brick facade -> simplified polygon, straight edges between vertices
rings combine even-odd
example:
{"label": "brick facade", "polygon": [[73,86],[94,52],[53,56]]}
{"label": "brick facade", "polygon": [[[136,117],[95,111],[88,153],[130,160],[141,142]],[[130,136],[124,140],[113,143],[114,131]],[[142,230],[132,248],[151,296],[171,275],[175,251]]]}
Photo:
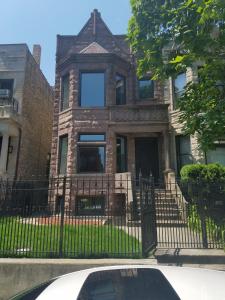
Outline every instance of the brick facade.
{"label": "brick facade", "polygon": [[[48,156],[50,156],[51,146],[52,126],[53,104],[53,90],[48,83],[41,71],[39,66],[40,46],[36,46],[36,55],[37,63],[25,44],[0,45],[0,80],[9,79],[13,81],[12,94],[10,98],[1,98],[0,115],[0,135],[3,139],[0,168],[0,176],[4,178],[19,178],[28,179],[47,175]],[[17,107],[13,106],[13,101],[17,102]]]}
{"label": "brick facade", "polygon": [[36,62],[31,54],[27,51],[27,55],[23,93],[23,100],[21,110],[22,119],[21,130],[22,130],[20,151],[18,167],[18,177],[28,177],[31,175],[36,176],[45,175],[47,168],[47,157],[50,153],[51,145],[52,125],[53,105],[53,91],[49,84],[40,70],[39,66]]}

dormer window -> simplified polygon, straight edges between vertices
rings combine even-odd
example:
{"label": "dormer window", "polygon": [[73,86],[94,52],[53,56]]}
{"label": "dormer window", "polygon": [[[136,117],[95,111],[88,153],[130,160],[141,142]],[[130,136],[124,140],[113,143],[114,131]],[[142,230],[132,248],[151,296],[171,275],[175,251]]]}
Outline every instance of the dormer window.
{"label": "dormer window", "polygon": [[80,106],[83,107],[104,107],[105,105],[105,76],[104,72],[82,72],[81,74],[80,81],[81,79],[80,86]]}
{"label": "dormer window", "polygon": [[116,74],[116,104],[118,105],[122,105],[126,104],[126,81],[125,77],[119,74]]}
{"label": "dormer window", "polygon": [[148,78],[143,78],[138,81],[138,87],[139,99],[142,100],[153,99],[154,97],[154,81]]}

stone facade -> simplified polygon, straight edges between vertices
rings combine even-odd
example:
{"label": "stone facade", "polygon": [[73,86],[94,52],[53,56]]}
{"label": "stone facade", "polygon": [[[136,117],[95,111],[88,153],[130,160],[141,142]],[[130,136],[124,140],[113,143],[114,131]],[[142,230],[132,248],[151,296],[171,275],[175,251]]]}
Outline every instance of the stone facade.
{"label": "stone facade", "polygon": [[[140,92],[140,80],[136,75],[136,62],[128,44],[125,35],[113,35],[103,21],[99,12],[94,10],[89,19],[78,35],[70,36],[57,35],[56,69],[55,92],[51,163],[51,175],[60,177],[69,176],[81,180],[96,180],[100,178],[117,178],[121,176],[137,179],[140,171],[145,178],[152,173],[155,178],[165,180],[165,182],[178,175],[182,165],[189,163],[205,163],[205,155],[199,148],[196,136],[187,137],[183,135],[183,126],[179,120],[179,113],[175,106],[175,82],[171,78],[162,82],[154,80],[154,94],[145,99],[141,99]],[[105,146],[105,172],[81,172],[79,168],[82,159],[87,159],[87,157],[80,158],[80,152],[83,144],[79,138],[82,135],[101,134],[105,133],[105,140],[100,144]],[[105,87],[105,103],[101,108],[91,104],[87,107],[81,104],[82,78],[83,73],[95,73],[100,72],[104,73]],[[89,187],[82,189],[72,184],[70,188],[67,187],[68,198],[67,204],[72,210],[76,209],[77,196],[81,193],[85,195],[96,195],[96,190]],[[125,79],[126,103],[116,103],[117,95],[116,77],[119,73]],[[126,142],[124,156],[126,156],[126,166],[121,172],[117,166],[122,163],[119,159],[120,141],[121,136]],[[60,109],[63,102],[63,79],[69,75],[68,98],[68,105],[66,109]],[[198,63],[186,71],[186,82],[197,80]],[[60,147],[60,140],[65,134],[68,138],[68,147],[66,153],[62,154]],[[109,207],[113,206],[114,211],[119,201],[115,196],[116,192],[107,194],[110,199]],[[60,168],[63,155],[66,157],[66,166],[62,174]],[[89,141],[85,146],[93,147],[100,143]],[[63,196],[60,187],[53,197]],[[146,78],[150,79],[150,74],[146,74]]]}
{"label": "stone facade", "polygon": [[[162,82],[158,81],[154,83],[154,97],[144,100],[140,99],[138,91],[138,79],[136,75],[136,67],[134,58],[126,41],[126,35],[113,35],[103,21],[98,11],[94,10],[90,18],[78,35],[74,36],[57,36],[56,69],[55,94],[51,162],[51,176],[59,176],[59,163],[60,157],[59,136],[68,135],[67,170],[65,175],[89,178],[117,174],[117,137],[121,135],[127,138],[127,172],[135,178],[137,173],[137,155],[141,156],[135,152],[135,144],[139,138],[153,139],[157,145],[156,159],[158,176],[163,178],[165,169],[170,169],[168,139],[166,138],[169,129],[168,104],[164,99],[164,86]],[[79,134],[104,133],[106,137],[105,144],[105,172],[101,174],[82,174],[78,172],[78,163]],[[103,69],[105,76],[105,107],[80,107],[80,99],[81,71],[95,72]],[[126,77],[126,105],[116,105],[116,73]],[[60,110],[62,90],[62,78],[69,74],[69,103],[68,108],[62,111]],[[148,172],[151,173],[150,166]]]}
{"label": "stone facade", "polygon": [[[170,131],[170,142],[171,164],[171,168],[176,171],[177,175],[179,175],[178,165],[177,160],[178,162],[176,142],[175,140],[177,136],[183,136],[183,124],[179,120],[180,113],[176,108],[174,102],[174,86],[173,81],[171,78],[166,82],[165,87],[166,93],[165,97],[168,101],[170,103],[169,108]],[[190,151],[191,159],[193,163],[205,163],[205,154],[200,150],[199,145],[197,140],[197,136],[190,136]],[[197,74],[197,64],[192,68],[188,68],[186,72],[186,81],[187,83],[191,81],[196,81],[198,77]]]}
{"label": "stone facade", "polygon": [[[12,95],[8,98],[1,98],[1,104],[0,109],[2,113],[0,117],[0,134],[2,138],[1,153],[1,168],[0,172],[1,176],[11,178],[24,178],[29,179],[33,176],[41,176],[46,175],[48,155],[50,157],[52,124],[53,104],[53,91],[41,71],[39,65],[34,58],[25,44],[17,44],[13,45],[0,45],[0,80],[13,79]],[[12,101],[18,105],[13,107]],[[10,114],[6,114],[6,111],[10,111]],[[39,55],[40,53],[40,45],[39,47]]]}

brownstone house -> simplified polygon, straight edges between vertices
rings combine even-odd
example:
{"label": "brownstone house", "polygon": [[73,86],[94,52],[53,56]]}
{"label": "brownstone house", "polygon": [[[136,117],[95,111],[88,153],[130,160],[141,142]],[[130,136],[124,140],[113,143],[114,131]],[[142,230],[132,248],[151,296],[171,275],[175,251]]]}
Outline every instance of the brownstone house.
{"label": "brownstone house", "polygon": [[162,82],[152,81],[149,75],[138,80],[136,73],[135,59],[131,52],[125,35],[113,35],[103,21],[99,12],[94,10],[89,19],[77,36],[57,36],[56,73],[53,134],[51,161],[51,176],[61,175],[76,176],[80,178],[94,178],[124,173],[133,178],[137,178],[140,171],[145,178],[152,173],[156,179],[163,178],[166,171],[170,170],[168,131],[169,127],[168,104],[164,99],[164,86]]}
{"label": "brownstone house", "polygon": [[[225,149],[224,144],[219,144],[214,151],[203,153],[199,149],[196,136],[184,136],[182,130],[182,125],[179,121],[179,113],[176,109],[176,100],[182,92],[186,83],[197,78],[197,65],[173,79],[169,79],[162,82],[151,80],[150,73],[142,78],[137,78],[135,58],[132,54],[125,35],[113,35],[103,21],[99,12],[94,10],[89,19],[77,36],[57,36],[55,99],[51,169],[52,176],[72,176],[82,180],[95,180],[109,176],[113,180],[120,178],[129,178],[129,189],[133,189],[131,179],[137,179],[140,173],[147,178],[151,173],[156,181],[160,180],[166,182],[175,178],[183,165],[193,163],[216,162],[225,163]],[[91,187],[80,188],[71,184],[68,190],[70,200],[68,204],[70,208],[80,210],[75,207],[80,200],[80,194],[89,194],[89,200],[85,200],[89,206],[97,201],[96,188]],[[112,189],[109,195],[116,194],[110,198],[111,205],[116,205],[117,201],[122,196]],[[132,202],[132,194],[125,198]],[[102,189],[103,199],[107,191]]]}

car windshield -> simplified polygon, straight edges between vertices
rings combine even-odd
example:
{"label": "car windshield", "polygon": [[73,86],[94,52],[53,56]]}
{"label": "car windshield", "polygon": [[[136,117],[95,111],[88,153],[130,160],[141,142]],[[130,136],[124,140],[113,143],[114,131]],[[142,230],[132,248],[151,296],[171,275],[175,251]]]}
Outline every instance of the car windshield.
{"label": "car windshield", "polygon": [[56,280],[54,279],[49,281],[48,281],[38,285],[17,295],[10,299],[11,300],[35,300],[42,292],[44,290],[52,283]]}
{"label": "car windshield", "polygon": [[78,300],[149,300],[178,300],[180,299],[170,284],[165,277],[159,270],[155,269],[135,269],[122,269],[118,270],[102,271],[93,273],[89,276],[85,282],[78,298]]}

